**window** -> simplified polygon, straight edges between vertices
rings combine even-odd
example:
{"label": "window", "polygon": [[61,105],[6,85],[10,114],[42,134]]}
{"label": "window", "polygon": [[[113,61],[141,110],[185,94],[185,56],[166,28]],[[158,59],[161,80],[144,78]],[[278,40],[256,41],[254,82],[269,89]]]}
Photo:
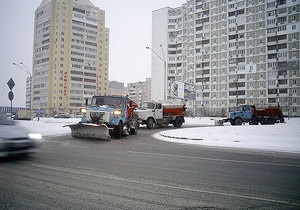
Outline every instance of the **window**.
{"label": "window", "polygon": [[278,84],[281,85],[287,84],[287,80],[286,79],[284,80],[278,80]]}

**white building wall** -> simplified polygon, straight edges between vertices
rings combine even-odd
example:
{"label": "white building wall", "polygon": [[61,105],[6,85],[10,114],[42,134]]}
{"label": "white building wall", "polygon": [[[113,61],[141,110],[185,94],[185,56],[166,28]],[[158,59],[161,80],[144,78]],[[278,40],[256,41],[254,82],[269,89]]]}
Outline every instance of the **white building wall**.
{"label": "white building wall", "polygon": [[[166,95],[166,89],[164,86],[166,83],[166,75],[164,71],[165,70],[164,61],[163,61],[166,57],[167,53],[168,25],[168,11],[171,9],[168,7],[153,11],[152,16],[152,43],[151,47],[152,49],[151,63],[152,67],[151,74],[152,78],[151,83],[151,100],[164,100]],[[167,66],[167,60],[165,60]]]}

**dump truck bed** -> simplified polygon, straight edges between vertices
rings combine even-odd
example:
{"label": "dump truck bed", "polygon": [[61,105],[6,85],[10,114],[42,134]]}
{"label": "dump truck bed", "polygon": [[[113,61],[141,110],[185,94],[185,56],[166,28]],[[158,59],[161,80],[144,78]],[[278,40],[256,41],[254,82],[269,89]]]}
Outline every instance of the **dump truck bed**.
{"label": "dump truck bed", "polygon": [[186,107],[182,104],[178,102],[174,101],[159,101],[161,102],[163,107],[163,111],[164,115],[178,115],[183,116],[184,114],[185,108],[183,107]]}

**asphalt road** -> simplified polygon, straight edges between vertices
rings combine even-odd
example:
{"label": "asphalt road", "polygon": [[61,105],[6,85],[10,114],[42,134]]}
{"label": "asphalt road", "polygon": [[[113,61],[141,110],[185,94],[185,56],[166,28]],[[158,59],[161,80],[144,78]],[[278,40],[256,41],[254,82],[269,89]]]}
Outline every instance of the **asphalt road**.
{"label": "asphalt road", "polygon": [[300,209],[300,157],[286,154],[273,154],[242,150],[220,149],[171,143],[153,139],[150,135],[161,130],[159,129],[149,130],[142,127],[137,135],[113,140],[109,142],[81,139],[74,139],[69,135],[47,139],[41,146],[40,152],[29,158],[12,158],[1,160],[0,165],[0,209],[143,209],[178,209],[185,210],[208,209]]}

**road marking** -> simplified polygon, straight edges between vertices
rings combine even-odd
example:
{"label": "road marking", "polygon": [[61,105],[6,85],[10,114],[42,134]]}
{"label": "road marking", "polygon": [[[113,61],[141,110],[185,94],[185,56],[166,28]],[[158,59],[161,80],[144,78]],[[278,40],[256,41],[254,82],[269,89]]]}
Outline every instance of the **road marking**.
{"label": "road marking", "polygon": [[208,158],[202,157],[188,156],[174,155],[170,154],[152,153],[143,152],[133,151],[127,151],[127,152],[136,154],[149,155],[156,156],[171,157],[182,158],[191,159],[195,159],[213,161],[224,162],[241,163],[249,164],[264,165],[277,166],[294,167],[300,167],[300,165],[287,164],[275,163],[262,162],[248,161],[239,160],[223,159]]}
{"label": "road marking", "polygon": [[84,172],[76,170],[69,168],[63,168],[55,166],[50,166],[39,164],[30,164],[33,166],[39,168],[64,172],[77,174],[79,175],[90,176],[107,179],[120,181],[138,184],[141,184],[150,186],[166,188],[193,192],[211,194],[224,196],[238,198],[249,199],[267,202],[292,205],[299,206],[300,206],[300,204],[298,203],[293,203],[285,201],[257,197],[244,195],[228,193],[212,191],[196,189],[187,187],[179,187],[170,185],[154,183],[154,182],[141,181],[128,179],[114,176],[102,175],[98,174],[95,172]]}

